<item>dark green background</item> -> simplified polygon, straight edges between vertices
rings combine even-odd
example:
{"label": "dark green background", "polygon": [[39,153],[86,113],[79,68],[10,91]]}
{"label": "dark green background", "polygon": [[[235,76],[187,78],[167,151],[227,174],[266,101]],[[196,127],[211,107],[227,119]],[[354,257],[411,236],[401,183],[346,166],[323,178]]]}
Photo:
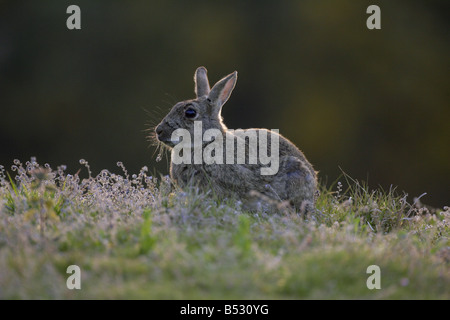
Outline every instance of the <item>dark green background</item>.
{"label": "dark green background", "polygon": [[[368,180],[371,187],[395,185],[413,197],[427,192],[423,202],[437,206],[449,205],[450,160],[450,121],[449,0],[361,1],[357,0],[261,1],[0,1],[0,163],[9,168],[15,158],[25,161],[35,155],[39,163],[66,164],[69,172],[74,173],[80,168],[79,159],[88,159],[94,174],[105,168],[118,173],[116,161],[123,161],[130,172],[136,172],[144,165],[163,173],[168,173],[166,160],[155,164],[154,148],[149,147],[145,130],[159,121],[176,101],[194,97],[192,75],[197,66],[203,65],[208,68],[211,83],[236,69],[239,73],[237,87],[222,113],[229,128],[263,127],[277,129],[301,148],[328,184],[340,175],[339,166],[354,179]],[[82,29],[71,31],[66,28],[66,9],[72,3],[81,7]],[[366,29],[366,9],[372,3],[381,7],[382,30]]]}

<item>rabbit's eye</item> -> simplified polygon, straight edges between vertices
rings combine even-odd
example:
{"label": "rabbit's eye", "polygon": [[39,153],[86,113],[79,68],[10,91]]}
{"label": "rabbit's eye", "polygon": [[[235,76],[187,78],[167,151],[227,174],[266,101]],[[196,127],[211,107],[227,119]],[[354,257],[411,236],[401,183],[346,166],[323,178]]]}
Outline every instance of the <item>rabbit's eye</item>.
{"label": "rabbit's eye", "polygon": [[191,119],[195,117],[197,114],[196,110],[193,109],[193,108],[189,108],[185,110],[185,115],[186,117]]}

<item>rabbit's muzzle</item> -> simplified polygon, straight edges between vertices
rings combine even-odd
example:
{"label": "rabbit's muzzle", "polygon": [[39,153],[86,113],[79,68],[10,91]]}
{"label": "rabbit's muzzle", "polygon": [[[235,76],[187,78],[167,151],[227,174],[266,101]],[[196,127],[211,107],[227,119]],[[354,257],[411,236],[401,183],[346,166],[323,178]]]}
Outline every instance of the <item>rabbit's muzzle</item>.
{"label": "rabbit's muzzle", "polygon": [[170,147],[173,147],[174,145],[173,141],[171,139],[171,130],[168,130],[168,128],[165,128],[164,123],[160,123],[155,129],[156,136],[158,141],[159,141]]}
{"label": "rabbit's muzzle", "polygon": [[163,130],[161,126],[162,125],[158,125],[155,129],[155,131],[157,135],[158,140],[160,140],[161,141]]}

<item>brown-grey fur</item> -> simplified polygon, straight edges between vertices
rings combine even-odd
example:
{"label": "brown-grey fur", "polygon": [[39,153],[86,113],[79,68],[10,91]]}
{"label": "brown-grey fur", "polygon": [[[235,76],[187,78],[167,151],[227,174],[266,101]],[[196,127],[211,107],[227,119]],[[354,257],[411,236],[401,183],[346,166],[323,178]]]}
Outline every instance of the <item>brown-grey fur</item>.
{"label": "brown-grey fur", "polygon": [[[182,188],[194,185],[205,190],[212,190],[217,195],[223,197],[232,197],[242,201],[245,207],[250,210],[259,208],[269,211],[275,211],[286,208],[304,212],[310,210],[314,204],[314,198],[317,187],[317,181],[316,172],[300,150],[291,142],[279,134],[279,171],[273,175],[261,175],[260,169],[264,166],[260,163],[254,164],[235,164],[225,164],[225,151],[224,155],[224,164],[175,164],[171,161],[170,176]],[[183,101],[176,104],[156,128],[156,135],[159,141],[170,147],[174,146],[170,140],[173,131],[179,128],[187,129],[193,137],[194,121],[202,121],[202,134],[207,130],[212,128],[219,129],[223,135],[224,149],[225,150],[226,137],[232,135],[233,140],[242,139],[226,128],[221,115],[221,109],[229,97],[235,85],[237,78],[237,71],[218,81],[210,90],[206,68],[198,67],[194,75],[196,99]],[[196,112],[196,118],[190,119],[185,114],[186,108],[193,108]],[[254,129],[258,135],[267,133],[268,129]],[[270,134],[268,140],[268,150],[270,150]],[[244,142],[248,148],[248,139]],[[207,146],[208,142],[203,142],[203,146]],[[248,151],[245,158],[248,160]],[[235,160],[237,151],[235,147]],[[193,153],[190,158],[194,159]]]}

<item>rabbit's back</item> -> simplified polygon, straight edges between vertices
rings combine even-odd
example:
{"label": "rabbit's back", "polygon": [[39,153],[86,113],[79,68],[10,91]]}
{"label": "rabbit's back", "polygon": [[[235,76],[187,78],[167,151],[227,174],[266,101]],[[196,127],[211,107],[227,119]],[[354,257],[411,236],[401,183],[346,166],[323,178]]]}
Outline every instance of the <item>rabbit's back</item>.
{"label": "rabbit's back", "polygon": [[[258,157],[255,164],[249,163],[251,151],[256,149],[260,152],[259,145],[251,145],[251,139],[245,139],[245,155],[239,154],[243,150],[238,148],[240,140],[242,144],[241,136],[227,132],[223,134],[223,159],[221,163],[183,164],[176,164],[172,162],[171,169],[171,176],[180,186],[194,185],[202,189],[211,190],[218,196],[227,197],[236,197],[244,202],[251,201],[253,190],[275,201],[287,201],[296,208],[301,208],[306,202],[314,203],[314,193],[316,189],[316,174],[312,166],[306,159],[304,155],[296,146],[283,136],[271,132],[266,129],[251,129],[256,132],[257,136],[274,134],[278,135],[278,171],[272,175],[261,175],[261,169],[268,166],[262,163]],[[272,147],[272,139],[268,139],[266,147],[270,151]],[[230,139],[234,139],[234,148],[230,151]],[[245,159],[245,163],[238,163],[238,156]],[[226,155],[232,152],[234,161],[229,161],[231,157]],[[191,159],[195,158],[193,153]]]}

